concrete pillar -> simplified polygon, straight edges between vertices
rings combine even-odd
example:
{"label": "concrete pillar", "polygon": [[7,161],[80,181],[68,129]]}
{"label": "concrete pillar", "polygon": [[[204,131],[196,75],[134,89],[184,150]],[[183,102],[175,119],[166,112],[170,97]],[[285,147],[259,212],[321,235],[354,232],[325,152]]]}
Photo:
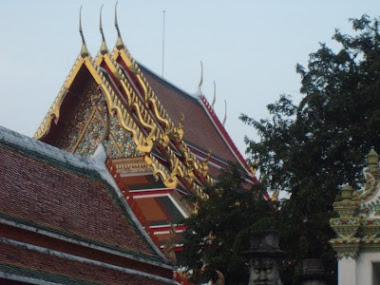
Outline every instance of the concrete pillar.
{"label": "concrete pillar", "polygon": [[339,260],[338,265],[338,285],[363,285],[365,284],[358,283],[357,280],[357,263],[356,259],[350,258],[344,258]]}

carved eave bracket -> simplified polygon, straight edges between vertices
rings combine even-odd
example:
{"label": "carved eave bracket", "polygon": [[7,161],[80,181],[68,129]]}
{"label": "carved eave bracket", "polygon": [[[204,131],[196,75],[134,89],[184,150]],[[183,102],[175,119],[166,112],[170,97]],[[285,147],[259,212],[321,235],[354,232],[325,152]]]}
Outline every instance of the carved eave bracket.
{"label": "carved eave bracket", "polygon": [[120,67],[114,59],[107,54],[97,57],[97,64],[101,66],[103,59],[107,66],[120,83],[123,93],[124,91],[125,96],[122,95],[125,100],[124,104],[125,103],[127,110],[134,113],[136,117],[136,121],[140,126],[142,128],[146,130],[148,134],[146,139],[154,142],[160,137],[158,128],[143,104],[136,94],[133,89]]}
{"label": "carved eave bracket", "polygon": [[177,145],[181,143],[183,139],[184,135],[184,122],[185,118],[184,114],[181,114],[180,123],[179,121],[178,127],[174,128],[170,136],[173,142]]}
{"label": "carved eave bracket", "polygon": [[165,153],[168,147],[169,147],[170,141],[170,131],[171,131],[169,127],[168,127],[164,129],[164,133],[160,134],[156,142],[158,147]]}
{"label": "carved eave bracket", "polygon": [[146,154],[145,157],[145,162],[152,167],[154,176],[158,179],[158,177],[161,178],[161,179],[166,187],[171,189],[175,189],[178,185],[177,171],[173,171],[171,174],[152,154]]}
{"label": "carved eave bracket", "polygon": [[201,177],[206,177],[208,174],[209,167],[208,164],[210,160],[212,152],[211,151],[210,149],[206,157],[205,158],[205,159],[201,164],[198,170],[198,174],[199,173],[203,176]]}
{"label": "carved eave bracket", "polygon": [[154,114],[156,118],[163,128],[167,128],[168,127],[172,128],[173,124],[170,119],[168,115],[161,104],[148,83],[135,60],[134,59],[126,48],[120,49],[115,48],[112,54],[113,60],[116,61],[120,57],[126,66],[136,77],[139,83],[139,84],[143,91],[142,95],[144,99],[146,107],[150,108]]}

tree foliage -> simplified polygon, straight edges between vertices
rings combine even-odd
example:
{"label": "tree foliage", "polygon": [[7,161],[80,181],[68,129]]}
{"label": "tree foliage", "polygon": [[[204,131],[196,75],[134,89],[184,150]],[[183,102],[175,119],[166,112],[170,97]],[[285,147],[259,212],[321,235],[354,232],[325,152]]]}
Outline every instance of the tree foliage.
{"label": "tree foliage", "polygon": [[279,225],[287,225],[280,229],[283,247],[288,253],[290,266],[287,271],[294,271],[302,258],[311,257],[323,257],[329,270],[334,270],[334,253],[328,243],[334,234],[327,223],[332,214],[332,204],[338,192],[338,186],[346,182],[358,186],[362,178],[361,171],[365,163],[364,158],[372,146],[380,148],[380,55],[378,19],[371,20],[368,16],[363,16],[359,19],[352,19],[354,35],[346,35],[337,30],[332,38],[342,45],[337,53],[322,43],[319,50],[311,54],[307,68],[297,65],[297,72],[302,76],[300,93],[304,96],[299,104],[293,103],[290,96],[282,95],[276,103],[268,105],[271,118],[258,121],[242,114],[242,120],[256,129],[261,137],[259,142],[247,139],[248,147],[247,151],[253,158],[259,158],[258,166],[261,173],[265,174],[265,185],[272,189],[288,190],[292,197],[284,203],[279,216],[280,220]]}
{"label": "tree foliage", "polygon": [[[335,254],[328,242],[335,235],[329,226],[329,219],[333,214],[332,204],[338,192],[339,186],[346,182],[356,186],[360,185],[362,177],[361,172],[365,162],[365,156],[373,145],[380,149],[380,54],[378,20],[364,16],[359,19],[351,19],[354,31],[353,35],[342,34],[338,29],[333,37],[341,46],[341,50],[335,51],[322,44],[316,52],[311,54],[307,68],[297,65],[296,71],[301,77],[301,88],[302,100],[298,103],[293,101],[289,95],[282,95],[277,102],[267,106],[271,117],[267,119],[256,120],[246,115],[242,115],[241,120],[255,128],[261,138],[258,142],[247,138],[247,151],[252,161],[258,157],[258,166],[263,182],[260,187],[249,191],[243,190],[241,177],[235,168],[224,173],[217,185],[206,189],[211,198],[202,204],[198,213],[187,220],[188,228],[186,233],[187,241],[185,245],[185,262],[194,272],[194,279],[210,278],[215,270],[220,270],[227,278],[227,284],[244,279],[245,260],[240,253],[247,247],[248,231],[252,228],[274,225],[280,231],[280,247],[287,252],[287,258],[282,265],[282,279],[284,284],[297,284],[302,259],[321,257],[327,270],[333,272],[335,268]],[[262,191],[264,186],[271,190],[281,189],[291,194],[290,198],[282,203],[280,208],[276,213],[271,205],[263,200]]]}
{"label": "tree foliage", "polygon": [[216,270],[222,272],[226,278],[227,284],[238,284],[233,282],[246,279],[248,271],[246,263],[247,261],[242,252],[248,249],[248,236],[250,228],[255,227],[255,222],[269,220],[274,212],[274,208],[270,205],[264,199],[262,186],[257,185],[252,189],[245,189],[244,182],[240,172],[236,166],[232,166],[229,170],[224,171],[218,183],[205,189],[210,198],[205,201],[199,201],[200,206],[197,214],[190,217],[185,222],[188,226],[187,230],[185,234],[186,239],[185,248],[183,253],[186,264],[189,268],[194,270],[193,280],[198,282],[205,281],[216,278]]}

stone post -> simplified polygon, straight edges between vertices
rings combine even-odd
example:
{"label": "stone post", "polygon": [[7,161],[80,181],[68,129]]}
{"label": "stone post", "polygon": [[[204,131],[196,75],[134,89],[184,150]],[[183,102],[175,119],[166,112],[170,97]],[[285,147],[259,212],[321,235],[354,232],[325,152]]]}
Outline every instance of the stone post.
{"label": "stone post", "polygon": [[303,267],[303,271],[302,280],[303,280],[302,285],[327,285],[326,281],[330,274],[326,274],[323,267],[321,259],[317,258],[311,258],[309,259],[304,259],[302,263]]}
{"label": "stone post", "polygon": [[279,267],[278,260],[285,255],[284,251],[280,250],[279,245],[279,239],[277,231],[273,230],[267,230],[263,231],[256,231],[251,233],[250,238],[250,249],[244,253],[250,257],[250,272],[249,285],[282,285],[279,273]]}

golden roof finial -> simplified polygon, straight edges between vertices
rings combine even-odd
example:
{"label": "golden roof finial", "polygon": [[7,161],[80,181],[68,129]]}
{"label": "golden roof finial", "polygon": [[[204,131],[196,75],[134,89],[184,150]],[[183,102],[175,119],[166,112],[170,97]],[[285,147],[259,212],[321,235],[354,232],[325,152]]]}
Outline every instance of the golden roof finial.
{"label": "golden roof finial", "polygon": [[179,125],[179,128],[183,128],[185,119],[185,115],[182,113],[181,113]]}
{"label": "golden roof finial", "polygon": [[200,96],[202,95],[202,91],[201,89],[203,82],[203,65],[202,61],[200,61],[201,69],[201,75],[200,80],[198,86],[198,90],[196,94],[196,95]]}
{"label": "golden roof finial", "polygon": [[117,8],[118,2],[117,0],[115,7],[115,25],[117,32],[118,36],[116,44],[116,48],[119,49],[119,50],[124,48],[124,44],[122,40],[120,30],[118,25],[117,14]]}
{"label": "golden roof finial", "polygon": [[203,83],[203,65],[202,61],[200,61],[201,69],[201,76],[200,81],[198,86],[199,88],[200,89]]}
{"label": "golden roof finial", "polygon": [[164,246],[163,251],[166,256],[171,261],[173,265],[175,265],[177,261],[175,251],[174,251],[176,244],[175,240],[176,232],[175,228],[173,224],[170,225],[169,237]]}
{"label": "golden roof finial", "polygon": [[105,41],[105,38],[102,26],[102,15],[103,3],[100,10],[100,14],[99,27],[102,39],[101,47],[100,49],[100,53],[103,55],[107,53],[108,53],[108,49]]}
{"label": "golden roof finial", "polygon": [[212,154],[212,150],[210,148],[206,156],[205,161],[206,165],[208,163],[210,159]]}
{"label": "golden roof finial", "polygon": [[254,175],[256,174],[258,162],[258,158],[254,158],[254,159],[250,166],[251,173]]}
{"label": "golden roof finial", "polygon": [[211,106],[213,109],[216,102],[216,84],[214,80],[214,95],[213,100]]}
{"label": "golden roof finial", "polygon": [[225,99],[224,103],[225,101],[225,113],[224,118],[222,123],[223,125],[224,126],[226,122],[227,118],[227,104]]}
{"label": "golden roof finial", "polygon": [[271,202],[276,203],[278,202],[279,192],[280,194],[280,190],[278,187],[272,194],[272,196],[270,198]]}
{"label": "golden roof finial", "polygon": [[82,46],[80,54],[83,58],[87,57],[89,54],[84,37],[82,27],[82,23],[81,16],[82,6],[80,7],[79,20],[79,32],[82,39]]}

